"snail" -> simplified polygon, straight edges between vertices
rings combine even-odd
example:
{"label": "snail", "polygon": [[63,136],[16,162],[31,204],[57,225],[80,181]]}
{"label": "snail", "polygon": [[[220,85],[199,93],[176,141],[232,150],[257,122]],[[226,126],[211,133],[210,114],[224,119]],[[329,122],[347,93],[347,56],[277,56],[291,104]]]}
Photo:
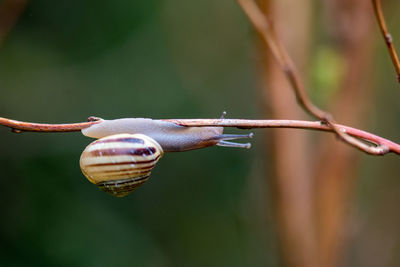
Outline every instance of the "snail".
{"label": "snail", "polygon": [[154,166],[164,153],[162,148],[154,139],[142,134],[116,134],[101,138],[89,144],[81,154],[80,165],[82,171],[89,181],[95,184],[102,190],[113,195],[121,197],[125,196],[134,190],[148,179]]}
{"label": "snail", "polygon": [[91,183],[98,185],[100,189],[117,197],[125,196],[147,181],[154,166],[165,152],[179,152],[197,149],[215,145],[220,146],[246,148],[250,148],[250,144],[235,143],[227,141],[242,138],[251,138],[254,134],[223,134],[223,127],[184,127],[167,121],[144,118],[124,118],[126,119],[107,120],[99,119],[100,122],[82,130],[83,135],[98,139],[87,146],[83,152],[80,159],[81,170]]}

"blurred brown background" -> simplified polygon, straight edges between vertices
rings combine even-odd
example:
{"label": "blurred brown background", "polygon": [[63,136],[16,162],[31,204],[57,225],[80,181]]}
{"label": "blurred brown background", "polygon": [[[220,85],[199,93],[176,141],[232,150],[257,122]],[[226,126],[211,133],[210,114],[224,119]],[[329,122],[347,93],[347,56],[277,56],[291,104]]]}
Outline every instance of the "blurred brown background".
{"label": "blurred brown background", "polygon": [[[80,172],[78,161],[81,152],[91,140],[78,133],[60,134],[11,133],[7,128],[0,128],[0,165],[1,169],[0,206],[3,215],[0,224],[0,266],[318,266],[398,266],[400,262],[400,216],[396,205],[400,202],[399,157],[394,155],[379,157],[367,156],[337,141],[333,135],[299,130],[256,130],[251,151],[216,147],[191,152],[167,154],[161,159],[148,182],[126,198],[118,199],[105,194],[88,182]],[[230,118],[309,119],[298,107],[292,93],[280,71],[235,1],[220,0],[187,1],[181,0],[159,1],[51,1],[1,0],[0,8],[0,116],[27,121],[60,123],[84,121],[90,115],[111,119],[123,117],[188,118],[219,117],[224,109]],[[399,86],[373,14],[370,1],[345,0],[305,1],[258,1],[264,11],[270,14],[280,35],[304,78],[311,96],[318,105],[330,111],[339,122],[362,128],[396,141],[400,130]],[[384,1],[385,14],[396,45],[400,39],[400,22],[397,18],[400,2]],[[241,132],[228,128],[225,132]]]}

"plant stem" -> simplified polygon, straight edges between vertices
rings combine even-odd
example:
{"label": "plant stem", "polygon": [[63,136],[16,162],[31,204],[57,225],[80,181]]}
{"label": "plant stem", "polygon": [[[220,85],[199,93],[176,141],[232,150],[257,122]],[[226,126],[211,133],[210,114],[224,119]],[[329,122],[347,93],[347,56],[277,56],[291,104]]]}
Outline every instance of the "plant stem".
{"label": "plant stem", "polygon": [[[259,120],[237,119],[165,119],[165,120],[182,126],[193,127],[234,127],[242,129],[263,128],[292,128],[334,132],[334,130],[323,122],[319,121],[285,120]],[[48,124],[25,122],[0,117],[0,125],[11,128],[15,132],[72,132],[79,131],[92,125],[101,122],[101,119],[90,117],[88,122],[61,124]],[[374,155],[383,155],[389,152],[400,154],[400,145],[392,141],[365,131],[347,126],[337,124],[334,126],[338,128],[342,131],[354,137],[359,138],[371,143],[375,144],[384,148],[378,153],[368,153]]]}
{"label": "plant stem", "polygon": [[277,36],[270,20],[260,9],[254,0],[238,0],[238,2],[254,27],[262,37],[280,66],[281,70],[283,71],[292,87],[298,102],[303,109],[311,115],[324,122],[345,142],[369,154],[384,154],[387,148],[385,147],[377,147],[368,145],[342,131],[335,125],[337,125],[331,114],[328,113],[313,104],[306,91],[303,83],[296,67],[286,50]]}
{"label": "plant stem", "polygon": [[381,32],[386,44],[393,64],[397,75],[398,82],[400,82],[400,62],[397,54],[395,48],[394,48],[391,34],[388,31],[386,24],[381,6],[380,0],[372,0],[372,2],[374,9],[375,15],[379,25]]}
{"label": "plant stem", "polygon": [[89,117],[88,122],[77,123],[59,124],[48,124],[38,123],[24,122],[0,117],[0,125],[11,128],[13,132],[17,133],[26,131],[27,132],[72,132],[79,131],[90,126],[99,122],[99,119],[91,117]]}
{"label": "plant stem", "polygon": [[[319,121],[288,120],[258,120],[236,119],[168,119],[167,121],[175,123],[182,126],[203,127],[211,126],[228,127],[234,127],[242,129],[263,128],[290,128],[303,129],[334,132],[334,130],[323,122]],[[354,137],[359,138],[371,143],[385,147],[380,153],[368,153],[375,155],[383,155],[389,152],[393,152],[400,155],[400,145],[392,141],[362,130],[343,125],[337,124],[335,126],[345,133]]]}

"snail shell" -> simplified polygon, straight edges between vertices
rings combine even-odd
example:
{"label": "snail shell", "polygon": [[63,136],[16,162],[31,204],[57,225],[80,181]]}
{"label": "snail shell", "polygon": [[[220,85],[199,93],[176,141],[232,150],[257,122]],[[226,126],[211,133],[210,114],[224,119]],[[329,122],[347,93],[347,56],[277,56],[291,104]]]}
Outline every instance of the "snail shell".
{"label": "snail shell", "polygon": [[83,152],[80,159],[80,166],[83,173],[89,181],[97,185],[100,189],[117,197],[122,197],[127,195],[148,180],[152,169],[163,154],[163,150],[159,144],[153,139],[143,134],[117,134],[101,138],[88,145]]}

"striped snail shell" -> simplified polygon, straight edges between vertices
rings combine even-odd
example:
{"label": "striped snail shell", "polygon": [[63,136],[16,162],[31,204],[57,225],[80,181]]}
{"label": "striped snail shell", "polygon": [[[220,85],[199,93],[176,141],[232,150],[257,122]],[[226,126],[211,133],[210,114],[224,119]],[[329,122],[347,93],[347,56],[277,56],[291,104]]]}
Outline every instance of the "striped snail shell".
{"label": "striped snail shell", "polygon": [[122,197],[127,195],[148,180],[152,169],[163,154],[163,150],[159,144],[153,139],[143,134],[115,134],[98,139],[87,146],[83,152],[80,159],[80,166],[83,173],[89,181],[97,185],[100,189],[117,197]]}

